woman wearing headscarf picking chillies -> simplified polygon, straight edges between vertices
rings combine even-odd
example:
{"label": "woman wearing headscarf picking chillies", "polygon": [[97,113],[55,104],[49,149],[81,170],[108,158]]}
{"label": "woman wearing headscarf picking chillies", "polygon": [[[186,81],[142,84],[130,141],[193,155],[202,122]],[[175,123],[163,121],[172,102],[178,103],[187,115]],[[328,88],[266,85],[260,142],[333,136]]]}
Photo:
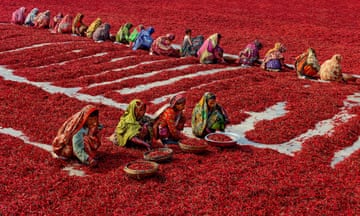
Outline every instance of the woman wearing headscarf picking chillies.
{"label": "woman wearing headscarf picking chillies", "polygon": [[195,136],[199,137],[203,137],[210,133],[214,132],[218,130],[220,131],[224,131],[226,126],[229,122],[228,117],[223,107],[216,102],[216,95],[210,92],[206,92],[199,101],[194,108],[192,114],[192,131]]}

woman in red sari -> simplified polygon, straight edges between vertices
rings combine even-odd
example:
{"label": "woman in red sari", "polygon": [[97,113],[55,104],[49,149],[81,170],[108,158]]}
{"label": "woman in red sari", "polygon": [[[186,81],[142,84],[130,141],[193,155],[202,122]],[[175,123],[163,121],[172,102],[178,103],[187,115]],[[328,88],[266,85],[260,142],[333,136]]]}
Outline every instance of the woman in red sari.
{"label": "woman in red sari", "polygon": [[183,130],[186,120],[183,111],[185,107],[186,100],[184,95],[180,94],[171,98],[169,106],[165,109],[155,121],[153,128],[153,135],[155,139],[160,139],[163,144],[177,144],[178,142],[183,136],[181,132]]}
{"label": "woman in red sari", "polygon": [[172,42],[175,38],[175,35],[170,33],[163,36],[161,36],[156,39],[152,44],[150,51],[150,54],[162,55],[172,57],[180,57],[180,51],[172,47]]}
{"label": "woman in red sari", "polygon": [[78,112],[66,120],[58,131],[57,135],[54,139],[52,144],[54,153],[61,157],[67,158],[71,158],[75,157],[83,163],[94,167],[97,163],[95,159],[96,155],[96,150],[100,147],[101,143],[101,139],[99,133],[103,126],[99,124],[99,111],[95,107],[91,105],[87,105]]}

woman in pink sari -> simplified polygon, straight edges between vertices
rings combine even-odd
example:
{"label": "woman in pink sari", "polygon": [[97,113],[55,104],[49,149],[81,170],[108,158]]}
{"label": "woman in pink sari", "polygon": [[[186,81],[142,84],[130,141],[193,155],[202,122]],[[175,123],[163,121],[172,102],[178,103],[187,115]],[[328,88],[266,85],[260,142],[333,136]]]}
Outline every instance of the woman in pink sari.
{"label": "woman in pink sari", "polygon": [[99,122],[99,111],[95,107],[91,105],[87,105],[78,112],[66,120],[58,131],[57,135],[54,139],[52,144],[54,153],[59,156],[65,158],[76,158],[83,163],[94,167],[97,163],[95,159],[96,155],[96,150],[100,147],[101,143],[101,139],[99,133],[103,126]]}
{"label": "woman in pink sari", "polygon": [[26,15],[25,16],[26,8],[24,7],[20,7],[19,9],[15,10],[12,14],[11,23],[21,25],[23,25],[25,21]]}
{"label": "woman in pink sari", "polygon": [[161,36],[156,39],[152,44],[150,51],[150,54],[162,55],[166,56],[175,57],[180,57],[180,52],[172,46],[172,42],[175,38],[175,35],[170,33],[163,36]]}
{"label": "woman in pink sari", "polygon": [[66,34],[67,33],[71,33],[72,31],[72,16],[67,14],[64,18],[62,18],[60,22],[59,21],[57,25],[56,25],[54,29],[54,33],[62,33]]}
{"label": "woman in pink sari", "polygon": [[206,40],[204,42],[198,51],[197,55],[198,55],[200,59],[200,63],[204,64],[208,64],[225,63],[225,61],[223,57],[223,49],[219,46],[221,37],[220,33],[216,33],[212,35]]}

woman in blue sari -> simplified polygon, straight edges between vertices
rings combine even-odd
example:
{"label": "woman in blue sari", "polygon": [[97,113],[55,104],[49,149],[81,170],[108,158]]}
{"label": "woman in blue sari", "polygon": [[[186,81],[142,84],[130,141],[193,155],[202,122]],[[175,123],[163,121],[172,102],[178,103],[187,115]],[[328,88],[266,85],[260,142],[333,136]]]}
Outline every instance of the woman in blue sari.
{"label": "woman in blue sari", "polygon": [[134,51],[138,49],[149,50],[150,50],[152,44],[154,40],[151,36],[154,32],[154,28],[153,27],[149,27],[146,29],[141,31],[136,40],[132,48]]}

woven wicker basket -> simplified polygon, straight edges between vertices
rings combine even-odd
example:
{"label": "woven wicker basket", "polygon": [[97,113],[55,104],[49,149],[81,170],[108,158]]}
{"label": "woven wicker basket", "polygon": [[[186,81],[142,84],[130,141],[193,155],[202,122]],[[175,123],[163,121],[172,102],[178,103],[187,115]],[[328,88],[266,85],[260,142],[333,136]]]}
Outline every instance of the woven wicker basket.
{"label": "woven wicker basket", "polygon": [[[159,164],[155,162],[151,161],[146,161],[142,160],[140,161],[136,161],[130,162],[124,167],[124,171],[131,177],[138,179],[142,179],[143,178],[154,175],[158,170]],[[136,164],[142,165],[144,164],[152,166],[150,167],[152,168],[140,170],[131,168],[131,165],[133,165]]]}
{"label": "woven wicker basket", "polygon": [[[155,149],[145,152],[144,155],[144,159],[149,161],[162,162],[170,161],[172,158],[173,154],[173,150],[170,148],[157,148],[159,149]],[[158,152],[165,153],[167,154],[156,156],[154,156],[150,155],[154,152]]]}
{"label": "woven wicker basket", "polygon": [[182,151],[186,152],[195,153],[201,153],[206,151],[208,147],[208,145],[207,144],[199,145],[190,145],[179,142],[179,147],[180,147]]}
{"label": "woven wicker basket", "polygon": [[[211,133],[207,135],[206,135],[204,139],[206,140],[209,145],[219,147],[224,147],[224,148],[228,147],[232,147],[237,145],[237,141],[239,138],[240,137],[236,134],[227,132],[214,132],[216,133]],[[219,134],[224,135],[232,139],[231,141],[220,141],[212,140],[211,137],[212,135],[216,135],[214,134]]]}

